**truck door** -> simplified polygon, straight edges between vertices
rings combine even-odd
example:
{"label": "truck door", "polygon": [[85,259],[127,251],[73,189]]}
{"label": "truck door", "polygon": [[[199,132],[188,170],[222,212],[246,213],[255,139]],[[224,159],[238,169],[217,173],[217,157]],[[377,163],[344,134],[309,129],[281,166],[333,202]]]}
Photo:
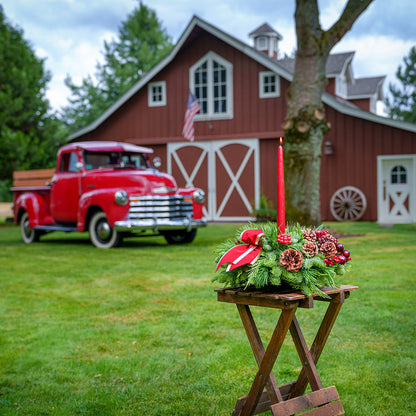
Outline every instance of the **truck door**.
{"label": "truck door", "polygon": [[57,166],[58,170],[52,179],[51,200],[51,213],[56,222],[76,223],[80,193],[80,182],[81,174],[77,166],[79,160],[76,152],[72,151],[61,155],[59,166]]}

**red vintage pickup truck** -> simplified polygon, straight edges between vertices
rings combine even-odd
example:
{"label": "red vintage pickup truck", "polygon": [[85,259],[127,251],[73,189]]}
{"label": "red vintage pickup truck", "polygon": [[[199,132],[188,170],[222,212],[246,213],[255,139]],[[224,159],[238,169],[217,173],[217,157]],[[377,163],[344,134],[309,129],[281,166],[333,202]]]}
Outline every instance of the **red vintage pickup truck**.
{"label": "red vintage pickup truck", "polygon": [[105,141],[71,143],[64,146],[58,151],[56,171],[50,181],[43,186],[12,187],[14,198],[13,207],[15,223],[20,224],[22,238],[25,243],[37,242],[40,236],[51,231],[89,231],[92,244],[99,248],[109,248],[121,245],[124,236],[159,234],[164,236],[168,243],[191,243],[195,237],[197,228],[206,225],[202,210],[206,194],[199,188],[178,188],[173,177],[149,167],[148,156],[154,150],[130,144]]}

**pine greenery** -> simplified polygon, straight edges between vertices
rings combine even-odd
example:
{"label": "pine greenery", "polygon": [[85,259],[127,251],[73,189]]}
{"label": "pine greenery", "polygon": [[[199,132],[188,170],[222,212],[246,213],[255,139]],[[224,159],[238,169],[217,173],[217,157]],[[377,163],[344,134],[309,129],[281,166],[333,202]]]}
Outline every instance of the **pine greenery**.
{"label": "pine greenery", "polygon": [[[325,296],[320,288],[325,286],[333,287],[337,286],[336,276],[344,274],[348,264],[336,264],[328,267],[324,262],[325,256],[319,251],[317,255],[312,257],[302,249],[305,241],[300,224],[290,227],[285,231],[291,236],[292,244],[288,245],[277,242],[277,230],[276,223],[270,222],[259,226],[248,224],[238,229],[235,239],[223,242],[216,250],[216,262],[217,264],[223,255],[236,244],[242,232],[249,229],[260,229],[265,233],[260,243],[262,250],[256,262],[252,265],[248,264],[229,271],[222,266],[213,280],[230,287],[244,286],[245,288],[252,287],[259,289],[271,286],[289,286],[295,290],[299,290],[308,297],[315,293]],[[302,253],[304,259],[301,269],[296,272],[289,271],[280,265],[280,258],[283,252],[289,248],[294,249]]]}

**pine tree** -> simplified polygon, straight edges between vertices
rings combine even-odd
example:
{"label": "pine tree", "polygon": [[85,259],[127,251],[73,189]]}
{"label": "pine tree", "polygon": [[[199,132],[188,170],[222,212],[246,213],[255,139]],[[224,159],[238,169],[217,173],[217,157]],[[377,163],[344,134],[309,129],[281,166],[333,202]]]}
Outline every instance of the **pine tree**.
{"label": "pine tree", "polygon": [[62,116],[66,123],[72,131],[76,131],[95,120],[130,88],[159,61],[168,54],[172,47],[170,38],[162,27],[155,12],[140,2],[139,7],[133,10],[121,24],[119,28],[118,38],[108,42],[104,42],[103,64],[97,63],[95,76],[88,75],[79,86],[74,84],[69,76],[65,82],[71,92],[70,105],[62,109]]}
{"label": "pine tree", "polygon": [[403,57],[403,66],[400,64],[396,72],[396,77],[400,84],[398,85],[391,83],[389,85],[389,90],[391,98],[387,97],[386,102],[386,109],[390,117],[394,119],[405,121],[412,123],[416,123],[416,48],[414,45],[410,50],[408,56]]}

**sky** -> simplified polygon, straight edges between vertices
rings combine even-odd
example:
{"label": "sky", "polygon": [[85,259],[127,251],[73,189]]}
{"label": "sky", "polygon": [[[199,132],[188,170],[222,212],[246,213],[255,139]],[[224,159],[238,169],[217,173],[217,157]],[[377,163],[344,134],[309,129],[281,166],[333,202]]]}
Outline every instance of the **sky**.
{"label": "sky", "polygon": [[[140,4],[137,0],[0,0],[6,16],[13,25],[20,27],[38,57],[45,59],[45,67],[52,75],[47,94],[53,109],[57,110],[66,105],[70,93],[63,81],[68,74],[76,84],[80,84],[83,78],[94,74],[97,62],[102,62],[103,41],[116,39],[120,23],[125,20],[130,12]],[[193,16],[196,15],[224,31],[251,45],[248,34],[266,21],[284,37],[279,44],[280,53],[291,55],[296,48],[296,39],[294,21],[295,0],[142,0],[144,4],[155,11],[163,27],[175,44]],[[384,86],[385,93],[390,82],[396,82],[395,72],[412,46],[416,46],[416,28],[414,21],[416,14],[416,0],[374,0],[332,52],[355,51],[353,69],[354,77],[387,76]],[[322,28],[327,29],[337,20],[346,4],[346,0],[318,0]]]}

